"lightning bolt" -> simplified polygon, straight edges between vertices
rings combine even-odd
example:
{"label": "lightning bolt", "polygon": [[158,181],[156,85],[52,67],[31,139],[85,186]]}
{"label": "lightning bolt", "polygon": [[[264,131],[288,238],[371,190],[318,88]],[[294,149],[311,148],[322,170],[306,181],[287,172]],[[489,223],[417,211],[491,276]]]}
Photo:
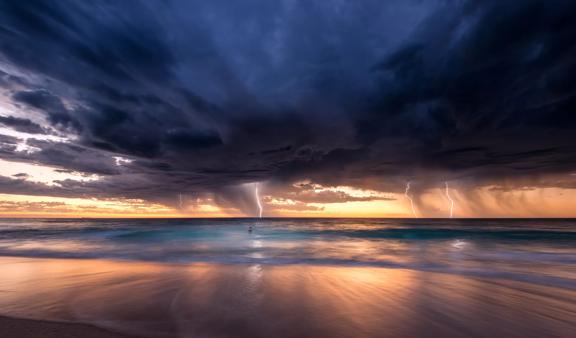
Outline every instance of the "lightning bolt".
{"label": "lightning bolt", "polygon": [[259,218],[262,218],[263,211],[263,207],[260,200],[259,191],[259,186],[257,183],[255,186],[255,198],[258,206],[259,212]]}
{"label": "lightning bolt", "polygon": [[450,218],[453,218],[454,202],[454,201],[451,197],[449,191],[449,185],[447,181],[445,183],[445,195],[449,201],[450,203]]}
{"label": "lightning bolt", "polygon": [[182,195],[181,194],[177,195],[179,196],[179,208],[182,209],[183,207]]}
{"label": "lightning bolt", "polygon": [[410,201],[411,209],[414,216],[414,217],[418,217],[417,216],[415,208],[413,201],[413,200],[409,194],[410,188],[410,182],[407,182],[406,185],[405,194],[404,194],[406,198]]}

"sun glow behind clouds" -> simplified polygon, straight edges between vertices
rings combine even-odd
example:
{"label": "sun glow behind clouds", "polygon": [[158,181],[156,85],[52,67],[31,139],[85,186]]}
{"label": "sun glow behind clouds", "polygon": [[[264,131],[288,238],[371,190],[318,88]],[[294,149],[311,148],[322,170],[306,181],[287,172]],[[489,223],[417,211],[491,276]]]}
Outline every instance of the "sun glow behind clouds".
{"label": "sun glow behind clouds", "polygon": [[[182,195],[182,207],[137,199],[113,198],[73,198],[0,194],[0,217],[244,217],[253,217],[253,214],[245,214],[231,206],[219,205],[213,195]],[[412,217],[410,205],[403,196],[403,192],[393,193],[383,193],[378,191],[348,187],[326,187],[308,182],[306,188],[299,190],[289,187],[287,192],[279,188],[275,190],[270,188],[261,192],[262,202],[266,209],[266,213],[272,217]],[[574,217],[573,201],[576,197],[574,190],[554,188],[508,190],[504,191],[491,187],[471,191],[455,189],[450,194],[458,206],[457,217]],[[85,179],[85,177],[63,172],[58,172],[53,168],[32,165],[24,170],[21,164],[0,160],[0,173],[15,179],[36,180],[41,183],[49,185],[60,179]],[[421,193],[415,200],[424,217],[446,217],[446,208],[445,187],[439,184],[438,188]],[[23,173],[28,175],[13,177],[14,173]]]}
{"label": "sun glow behind clouds", "polygon": [[312,192],[317,193],[327,192],[326,191],[346,194],[346,195],[351,197],[356,198],[392,199],[392,195],[390,194],[368,189],[362,189],[349,186],[338,186],[328,187],[313,183],[309,181],[302,181],[294,184],[295,187],[299,187],[308,186]]}
{"label": "sun glow behind clouds", "polygon": [[14,195],[0,194],[0,214],[4,217],[173,217],[179,215],[172,209],[165,206],[140,200],[118,199],[63,198],[59,197]]}
{"label": "sun glow behind clouds", "polygon": [[306,180],[293,184],[289,193],[281,193],[277,196],[265,196],[266,203],[274,208],[274,215],[293,216],[338,217],[405,217],[404,204],[399,199],[397,194],[387,193],[369,189],[365,189],[348,186],[325,186]]}
{"label": "sun glow behind clouds", "polygon": [[[240,211],[219,206],[210,198],[196,200],[182,210],[169,206],[141,200],[117,199],[73,198],[0,194],[0,217],[238,217],[254,215],[243,215]],[[573,201],[576,196],[570,191],[558,189],[546,189],[546,191],[512,191],[498,194],[488,191],[479,192],[474,201],[463,201],[460,194],[453,195],[460,207],[458,217],[567,217],[574,216]],[[410,206],[406,204],[399,193],[397,200],[357,201],[334,203],[305,203],[293,201],[279,201],[270,196],[262,196],[272,217],[411,217]],[[427,217],[446,217],[446,203],[442,196],[442,189],[422,195],[422,203],[427,206],[423,210]],[[482,208],[477,205],[480,200],[483,204]]]}
{"label": "sun glow behind clouds", "polygon": [[7,161],[0,159],[0,175],[8,177],[15,178],[15,175],[24,174],[26,179],[30,181],[42,183],[49,185],[57,185],[59,181],[66,180],[89,181],[100,179],[97,175],[87,175],[74,172],[60,171],[57,169],[49,167],[24,163],[14,162]]}

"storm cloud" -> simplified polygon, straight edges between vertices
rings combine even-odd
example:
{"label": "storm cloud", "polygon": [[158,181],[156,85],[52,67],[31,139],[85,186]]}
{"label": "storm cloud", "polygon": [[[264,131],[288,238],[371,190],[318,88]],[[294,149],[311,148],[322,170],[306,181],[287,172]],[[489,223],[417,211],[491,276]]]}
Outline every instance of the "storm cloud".
{"label": "storm cloud", "polygon": [[[409,180],[418,192],[454,179],[468,186],[538,186],[546,175],[558,177],[572,173],[576,165],[576,87],[573,80],[576,73],[576,3],[570,0],[354,1],[331,0],[225,1],[90,1],[24,1],[0,1],[0,69],[3,75],[0,85],[7,100],[20,109],[20,115],[2,115],[0,121],[5,127],[24,133],[59,135],[63,140],[31,139],[26,142],[38,151],[18,152],[12,141],[3,143],[0,155],[7,160],[33,163],[99,176],[98,181],[69,182],[49,191],[24,180],[1,179],[0,192],[16,193],[21,189],[36,194],[139,198],[168,204],[176,202],[178,194],[216,194],[216,200],[250,212],[253,200],[235,187],[254,182],[270,182],[269,192],[284,190],[288,197],[294,184],[307,179],[324,186],[350,186],[400,194]],[[361,200],[332,191],[320,196],[291,196],[299,202]],[[544,181],[571,188],[573,180],[553,179]]]}

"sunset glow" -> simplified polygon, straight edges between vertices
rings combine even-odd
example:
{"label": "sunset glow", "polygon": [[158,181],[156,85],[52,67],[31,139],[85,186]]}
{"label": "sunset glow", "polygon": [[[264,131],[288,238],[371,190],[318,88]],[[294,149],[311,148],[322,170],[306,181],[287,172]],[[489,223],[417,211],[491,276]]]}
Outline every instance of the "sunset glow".
{"label": "sunset glow", "polygon": [[[85,217],[117,218],[176,217],[255,217],[236,209],[216,204],[213,198],[191,199],[184,198],[184,208],[139,200],[119,199],[73,198],[8,194],[0,194],[0,214],[6,217],[47,217],[62,218]],[[576,193],[570,189],[557,189],[553,188],[533,190],[522,190],[503,192],[495,192],[488,188],[475,192],[471,199],[467,200],[463,194],[455,193],[453,197],[457,204],[453,215],[458,218],[499,217],[576,217],[572,202],[576,199]],[[268,217],[350,217],[373,218],[385,217],[396,218],[413,218],[410,203],[403,199],[403,194],[389,194],[390,200],[356,201],[333,203],[324,203],[314,202],[306,203],[289,200],[279,200],[270,195],[264,195],[263,201]],[[449,211],[446,200],[441,197],[445,189],[440,187],[421,196],[419,206],[427,217],[446,217]]]}

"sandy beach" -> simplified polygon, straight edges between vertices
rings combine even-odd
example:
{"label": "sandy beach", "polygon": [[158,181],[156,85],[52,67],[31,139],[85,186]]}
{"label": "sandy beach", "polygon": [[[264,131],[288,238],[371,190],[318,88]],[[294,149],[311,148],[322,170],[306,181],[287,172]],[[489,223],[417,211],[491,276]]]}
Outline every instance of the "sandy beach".
{"label": "sandy beach", "polygon": [[89,325],[72,323],[62,323],[21,319],[5,317],[0,317],[0,331],[3,337],[34,338],[120,338],[130,338],[129,336],[111,332],[98,328]]}
{"label": "sandy beach", "polygon": [[569,337],[576,329],[573,319],[576,313],[576,290],[500,279],[476,278],[455,275],[408,270],[364,267],[188,264],[161,264],[94,260],[2,258],[0,262],[3,273],[0,277],[0,308],[3,315],[51,321],[75,322],[80,324],[66,324],[8,319],[0,319],[0,330],[12,337],[122,337],[114,332],[139,337],[417,337]]}

